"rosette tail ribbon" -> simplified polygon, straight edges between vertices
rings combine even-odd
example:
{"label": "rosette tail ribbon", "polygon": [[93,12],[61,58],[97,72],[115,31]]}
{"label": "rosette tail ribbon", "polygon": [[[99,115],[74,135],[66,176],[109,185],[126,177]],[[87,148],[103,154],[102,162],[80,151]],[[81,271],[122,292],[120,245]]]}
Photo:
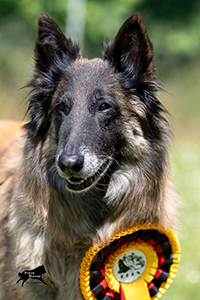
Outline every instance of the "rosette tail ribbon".
{"label": "rosette tail ribbon", "polygon": [[120,293],[119,300],[136,300],[140,299],[144,300],[148,300],[152,299],[150,297],[149,291],[146,284],[143,280],[138,280],[138,282],[134,282],[130,284],[122,283],[120,283]]}

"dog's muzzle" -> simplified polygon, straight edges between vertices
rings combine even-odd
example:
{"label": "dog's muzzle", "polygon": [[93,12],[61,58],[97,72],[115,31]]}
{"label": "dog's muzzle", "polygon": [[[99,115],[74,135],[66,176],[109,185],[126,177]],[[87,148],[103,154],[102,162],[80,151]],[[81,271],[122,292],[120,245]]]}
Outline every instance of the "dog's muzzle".
{"label": "dog's muzzle", "polygon": [[110,160],[109,159],[103,160],[99,168],[90,176],[84,176],[84,164],[85,160],[83,155],[64,155],[62,154],[57,158],[56,163],[57,169],[60,176],[66,179],[66,187],[70,190],[76,192],[80,192],[82,191],[90,188],[97,183],[97,181],[101,178],[108,168],[110,164]]}

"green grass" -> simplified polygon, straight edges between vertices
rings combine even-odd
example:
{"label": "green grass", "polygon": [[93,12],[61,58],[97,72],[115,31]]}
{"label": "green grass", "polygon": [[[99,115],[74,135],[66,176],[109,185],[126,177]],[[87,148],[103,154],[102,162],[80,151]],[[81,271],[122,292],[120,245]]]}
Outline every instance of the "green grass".
{"label": "green grass", "polygon": [[173,180],[177,188],[177,191],[182,201],[182,207],[180,215],[180,227],[178,233],[181,246],[181,259],[178,272],[171,286],[162,299],[165,300],[199,300],[200,290],[200,211],[200,145],[186,141],[186,142],[180,145],[173,150],[171,154],[172,170]]}
{"label": "green grass", "polygon": [[168,291],[163,296],[163,300],[200,300],[200,119],[199,115],[200,109],[200,103],[199,99],[200,89],[199,81],[200,69],[200,62],[196,61],[191,64],[181,67],[174,72],[173,69],[164,80],[166,89],[171,93],[169,94],[165,93],[160,95],[168,109],[172,115],[171,121],[174,127],[174,131],[175,139],[171,151],[171,158],[172,178],[182,203],[180,214],[180,226],[177,233],[181,244],[181,257],[180,266],[177,275]]}

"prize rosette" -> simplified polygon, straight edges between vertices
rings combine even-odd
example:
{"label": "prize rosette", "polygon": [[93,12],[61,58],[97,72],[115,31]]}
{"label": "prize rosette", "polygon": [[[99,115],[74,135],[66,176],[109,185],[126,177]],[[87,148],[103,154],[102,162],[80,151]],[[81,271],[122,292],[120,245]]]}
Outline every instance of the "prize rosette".
{"label": "prize rosette", "polygon": [[108,244],[91,247],[82,260],[80,272],[80,288],[85,300],[151,300],[158,300],[168,288],[172,282],[177,272],[180,259],[180,247],[178,239],[174,232],[170,228],[160,227],[155,223],[148,224],[141,222],[116,233]]}

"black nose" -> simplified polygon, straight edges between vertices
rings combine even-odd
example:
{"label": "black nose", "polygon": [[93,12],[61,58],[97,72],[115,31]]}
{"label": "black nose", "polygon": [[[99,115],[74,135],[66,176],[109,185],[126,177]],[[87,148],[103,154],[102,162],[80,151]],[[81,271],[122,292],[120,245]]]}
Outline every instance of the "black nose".
{"label": "black nose", "polygon": [[81,171],[81,170],[83,167],[84,162],[84,158],[83,156],[78,154],[79,155],[67,155],[61,154],[59,157],[58,161],[58,165],[62,171],[63,172],[70,176],[74,175]]}

